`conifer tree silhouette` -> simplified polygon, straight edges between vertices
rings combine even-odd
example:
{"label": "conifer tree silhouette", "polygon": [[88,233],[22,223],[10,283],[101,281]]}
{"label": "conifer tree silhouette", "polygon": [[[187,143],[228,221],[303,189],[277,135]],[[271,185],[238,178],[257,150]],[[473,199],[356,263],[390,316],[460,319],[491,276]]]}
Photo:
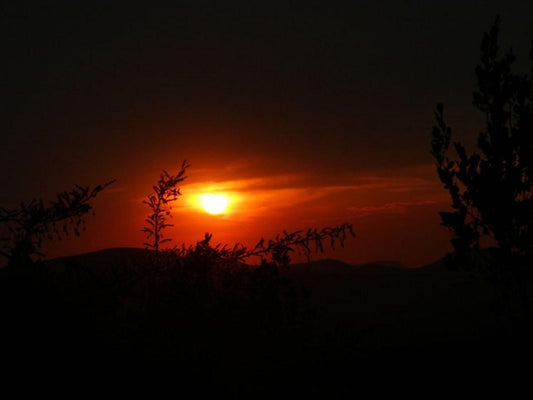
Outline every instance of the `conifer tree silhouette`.
{"label": "conifer tree silhouette", "polygon": [[[436,118],[437,124],[433,129],[432,154],[435,159],[440,180],[451,194],[453,211],[440,213],[443,224],[451,229],[454,235],[452,242],[457,252],[479,247],[480,236],[487,235],[494,239],[504,256],[531,254],[533,247],[533,201],[532,197],[533,175],[533,97],[531,76],[521,76],[511,72],[511,66],[515,58],[511,50],[500,59],[498,41],[499,17],[489,32],[485,34],[481,47],[481,63],[476,69],[478,88],[474,93],[474,106],[486,115],[486,128],[478,136],[478,146],[481,152],[474,152],[469,155],[461,142],[452,142],[459,159],[452,160],[447,154],[451,143],[451,128],[444,122],[443,105],[437,105]],[[533,62],[533,48],[530,57]]]}
{"label": "conifer tree silhouette", "polygon": [[[523,309],[530,315],[530,303],[527,293],[527,286],[533,266],[533,93],[532,87],[533,67],[527,75],[520,75],[510,70],[515,58],[512,49],[501,55],[498,43],[500,20],[498,16],[489,32],[484,34],[481,46],[481,60],[475,71],[477,76],[477,88],[473,94],[473,105],[485,115],[485,129],[479,133],[477,143],[479,150],[468,154],[464,145],[451,139],[451,129],[445,122],[442,103],[437,106],[431,153],[436,161],[438,176],[451,197],[453,211],[440,212],[442,224],[450,229],[455,255],[448,255],[449,265],[471,267],[476,265],[487,267],[493,277],[509,286],[509,280],[514,282],[512,291],[518,293]],[[494,245],[490,252],[480,251],[480,240]],[[450,146],[455,150],[456,158],[449,157]],[[533,63],[533,45],[529,57]]]}

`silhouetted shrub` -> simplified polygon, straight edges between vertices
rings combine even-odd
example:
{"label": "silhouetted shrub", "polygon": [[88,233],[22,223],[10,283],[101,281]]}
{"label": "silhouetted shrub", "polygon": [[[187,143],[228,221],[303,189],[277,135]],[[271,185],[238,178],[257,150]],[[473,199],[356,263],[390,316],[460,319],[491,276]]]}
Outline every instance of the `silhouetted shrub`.
{"label": "silhouetted shrub", "polygon": [[[134,359],[138,362],[162,362],[184,363],[184,368],[208,369],[221,363],[231,363],[233,368],[240,368],[239,364],[274,357],[290,357],[303,353],[306,345],[313,340],[315,333],[316,311],[306,291],[292,282],[284,272],[286,258],[278,259],[274,252],[290,253],[300,247],[311,249],[310,240],[321,242],[325,239],[340,243],[352,228],[348,223],[340,227],[312,230],[308,234],[286,233],[273,240],[265,240],[252,251],[241,245],[231,247],[211,244],[212,237],[209,233],[195,245],[156,252],[147,250],[129,265],[115,265],[98,273],[79,270],[74,263],[66,266],[63,272],[47,268],[39,268],[44,272],[39,279],[32,275],[40,290],[23,290],[30,312],[26,311],[26,315],[37,314],[44,318],[54,309],[56,314],[68,316],[63,319],[54,318],[53,330],[72,331],[74,323],[79,342],[90,341],[93,356],[115,357],[119,359]],[[256,256],[262,261],[257,265],[246,264],[244,260]],[[11,301],[17,296],[19,291],[13,291]],[[27,289],[27,279],[21,283]],[[3,282],[12,287],[12,283]]]}
{"label": "silhouetted shrub", "polygon": [[181,194],[178,184],[187,178],[185,175],[187,168],[190,166],[184,160],[179,171],[176,175],[171,175],[165,170],[161,173],[159,181],[153,186],[154,194],[149,195],[148,200],[142,201],[151,209],[151,213],[146,220],[148,225],[141,230],[146,233],[146,238],[154,241],[144,243],[145,246],[158,252],[160,248],[160,244],[171,241],[171,238],[163,238],[162,230],[173,225],[166,222],[167,218],[171,216],[172,207],[170,203],[178,199]]}
{"label": "silhouetted shrub", "polygon": [[305,255],[309,259],[311,252],[324,252],[324,240],[329,241],[329,245],[333,250],[337,242],[342,248],[348,235],[355,236],[351,223],[344,223],[339,226],[309,229],[305,231],[297,231],[290,233],[286,231],[272,239],[266,240],[262,237],[254,248],[250,249],[239,243],[230,248],[226,245],[222,246],[219,244],[214,247],[209,246],[212,236],[209,232],[205,234],[204,240],[197,242],[196,246],[183,246],[171,250],[180,257],[198,256],[207,257],[211,263],[216,261],[243,262],[250,258],[258,257],[262,263],[271,263],[277,266],[287,266],[290,262],[290,253],[294,252]]}
{"label": "silhouetted shrub", "polygon": [[99,185],[93,188],[76,185],[71,191],[66,191],[58,194],[56,200],[52,201],[47,205],[40,199],[35,199],[28,203],[21,202],[18,208],[12,209],[0,208],[0,221],[6,232],[5,236],[0,238],[0,254],[8,259],[8,265],[12,266],[19,265],[27,265],[32,262],[31,255],[42,255],[39,251],[44,239],[60,238],[71,233],[78,235],[85,227],[85,215],[93,209],[90,201],[96,197],[99,193],[115,181],[111,181],[103,185]]}

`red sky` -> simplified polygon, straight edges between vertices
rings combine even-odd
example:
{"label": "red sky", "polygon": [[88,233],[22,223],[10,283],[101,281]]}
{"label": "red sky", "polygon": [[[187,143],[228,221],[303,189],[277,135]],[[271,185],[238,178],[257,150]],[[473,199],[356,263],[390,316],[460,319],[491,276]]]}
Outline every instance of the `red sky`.
{"label": "red sky", "polygon": [[[168,233],[175,244],[196,242],[207,231],[214,233],[214,242],[255,244],[261,236],[268,238],[280,232],[352,222],[358,237],[347,242],[347,248],[326,256],[353,262],[396,260],[413,267],[437,260],[449,249],[449,234],[439,223],[438,212],[449,207],[447,195],[438,182],[429,152],[435,104],[442,101],[456,137],[472,146],[483,121],[471,105],[480,40],[498,13],[502,16],[502,44],[512,45],[518,57],[517,66],[523,65],[533,36],[532,4],[519,1],[449,1],[445,2],[385,1],[316,2],[312,1],[254,2],[177,1],[171,5],[155,2],[146,6],[116,2],[17,1],[7,4],[0,13],[3,60],[0,71],[4,78],[0,151],[0,206],[15,207],[19,201],[34,198],[48,199],[75,184],[96,185],[116,178],[116,184],[95,200],[95,217],[87,217],[87,230],[82,237],[47,244],[44,250],[49,257],[118,246],[142,246],[144,239],[140,231],[148,211],[142,204],[163,168],[175,173],[185,158],[192,163]],[[225,216],[207,215],[190,204],[195,195],[208,190],[230,191],[237,199]]]}
{"label": "red sky", "polygon": [[[222,169],[190,168],[188,177],[181,187],[183,195],[174,204],[172,222],[175,226],[165,232],[173,241],[170,245],[194,242],[202,238],[205,232],[214,233],[213,242],[218,243],[254,245],[260,237],[271,238],[284,230],[291,231],[316,227],[332,226],[346,222],[352,223],[357,237],[346,241],[346,248],[315,255],[314,259],[322,257],[333,257],[356,263],[380,260],[397,260],[409,266],[419,266],[434,261],[447,250],[449,238],[446,230],[440,227],[437,212],[446,208],[448,203],[447,195],[435,178],[432,164],[421,165],[405,169],[377,171],[374,175],[340,174],[328,183],[323,183],[315,177],[305,173],[280,173],[237,179],[229,179],[224,177],[246,175],[245,171],[258,167],[251,163],[239,162]],[[149,210],[142,202],[157,178],[156,174],[152,181],[136,182],[128,186],[118,182],[95,200],[96,216],[87,218],[87,229],[81,238],[71,238],[49,246],[47,255],[52,256],[87,251],[113,246],[142,246],[143,235],[140,231]],[[210,215],[197,205],[197,196],[203,193],[222,193],[230,196],[228,211],[221,215]]]}

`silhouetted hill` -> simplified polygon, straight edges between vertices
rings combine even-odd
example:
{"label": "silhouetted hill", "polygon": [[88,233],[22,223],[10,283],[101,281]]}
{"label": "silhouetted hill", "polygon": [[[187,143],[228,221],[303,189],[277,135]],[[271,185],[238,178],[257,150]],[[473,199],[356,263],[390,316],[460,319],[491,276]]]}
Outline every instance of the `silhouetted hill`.
{"label": "silhouetted hill", "polygon": [[[283,274],[307,290],[316,304],[324,328],[335,330],[345,336],[357,335],[359,344],[369,348],[376,348],[438,343],[455,340],[474,340],[481,337],[486,338],[499,329],[493,315],[494,292],[488,283],[464,272],[447,270],[440,261],[418,269],[409,269],[398,263],[389,261],[352,265],[334,259],[327,259],[291,265]],[[152,251],[135,248],[116,248],[46,261],[47,265],[59,272],[75,264],[77,271],[87,269],[103,276],[113,276],[118,273],[127,274],[128,269],[139,269],[151,259]]]}
{"label": "silhouetted hill", "polygon": [[379,261],[368,263],[354,265],[333,259],[321,259],[323,260],[312,261],[305,263],[299,263],[291,265],[291,269],[296,270],[303,270],[314,273],[322,272],[335,273],[350,273],[354,271],[374,271],[378,273],[389,271],[394,271],[398,269],[405,269],[406,267],[401,263],[393,261]]}
{"label": "silhouetted hill", "polygon": [[289,268],[287,275],[308,289],[321,309],[322,322],[332,329],[346,330],[343,334],[354,334],[365,347],[378,348],[389,346],[409,346],[459,340],[472,340],[489,336],[499,329],[493,315],[494,292],[488,283],[464,272],[447,270],[440,261],[422,268],[408,269],[397,263],[389,262],[352,265],[333,260],[322,260],[306,264],[299,264]]}
{"label": "silhouetted hill", "polygon": [[96,270],[102,270],[109,269],[147,262],[153,254],[153,251],[139,248],[129,248],[112,248],[76,255],[51,259],[44,261],[46,265],[59,270],[64,268],[68,265],[76,264],[81,267]]}

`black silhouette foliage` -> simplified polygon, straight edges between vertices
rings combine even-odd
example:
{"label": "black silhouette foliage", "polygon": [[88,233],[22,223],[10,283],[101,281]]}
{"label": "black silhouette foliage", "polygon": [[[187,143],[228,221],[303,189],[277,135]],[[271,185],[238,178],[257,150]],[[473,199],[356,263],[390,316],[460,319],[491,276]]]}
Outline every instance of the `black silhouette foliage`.
{"label": "black silhouette foliage", "polygon": [[[479,248],[479,241],[482,236],[487,236],[494,240],[503,254],[524,256],[533,253],[533,202],[532,198],[533,176],[533,96],[531,74],[523,76],[511,72],[511,66],[515,58],[511,50],[500,58],[498,42],[499,18],[489,32],[485,34],[481,47],[481,63],[476,69],[478,88],[474,93],[474,106],[486,116],[486,129],[479,134],[478,147],[480,151],[469,155],[461,142],[452,142],[458,158],[453,160],[447,155],[451,142],[451,128],[444,122],[443,105],[438,105],[436,115],[437,124],[433,129],[432,154],[436,161],[439,178],[451,195],[453,212],[441,212],[442,223],[451,229],[454,235],[452,242],[457,252]],[[533,48],[530,57],[533,62]]]}
{"label": "black silhouette foliage", "polygon": [[[440,212],[442,224],[450,229],[455,254],[447,257],[449,266],[482,267],[511,292],[517,293],[523,308],[529,315],[530,306],[526,289],[533,263],[533,93],[532,87],[533,69],[524,76],[510,71],[515,58],[511,50],[502,55],[498,43],[500,21],[498,17],[489,32],[484,34],[481,46],[481,61],[475,70],[477,77],[477,88],[473,95],[473,105],[485,115],[486,127],[479,134],[477,142],[479,150],[468,154],[464,145],[456,141],[452,142],[451,128],[446,124],[442,104],[437,106],[431,153],[435,159],[439,179],[451,195],[452,211]],[[480,251],[483,244],[493,246],[490,251]],[[450,146],[455,150],[456,158],[449,157]],[[533,63],[533,45],[529,57]]]}
{"label": "black silhouette foliage", "polygon": [[351,223],[345,223],[338,226],[330,227],[325,227],[319,230],[315,228],[304,231],[298,231],[290,233],[284,230],[282,235],[277,235],[275,239],[269,239],[266,243],[263,237],[253,249],[245,251],[244,257],[260,257],[263,262],[270,262],[280,266],[288,266],[291,260],[289,254],[296,251],[297,253],[305,255],[308,259],[313,251],[322,253],[324,250],[324,241],[328,242],[333,250],[337,242],[342,247],[344,247],[344,242],[348,236],[355,236]]}
{"label": "black silhouette foliage", "polygon": [[230,248],[226,245],[217,244],[214,248],[210,244],[213,234],[207,233],[202,241],[197,242],[196,246],[183,246],[179,248],[174,248],[173,252],[180,257],[200,256],[210,263],[225,262],[244,262],[248,259],[258,257],[262,264],[270,263],[278,267],[287,267],[290,263],[290,253],[294,252],[305,255],[309,259],[312,252],[324,252],[324,241],[328,242],[333,250],[338,243],[342,248],[348,236],[355,236],[352,224],[344,223],[338,226],[309,229],[305,232],[300,230],[290,233],[284,230],[282,234],[278,235],[273,239],[266,240],[263,238],[251,249],[239,243]]}
{"label": "black silhouette foliage", "polygon": [[40,249],[44,239],[59,239],[72,233],[78,236],[85,228],[85,215],[92,210],[91,200],[95,198],[99,193],[115,181],[111,181],[93,188],[76,185],[72,190],[59,193],[56,199],[47,204],[41,199],[34,199],[28,203],[22,201],[18,208],[10,209],[0,208],[0,223],[4,229],[5,233],[0,239],[0,255],[8,259],[8,266],[32,264],[31,256],[42,256]]}
{"label": "black silhouette foliage", "polygon": [[[324,249],[323,241],[327,240],[333,245],[342,243],[352,231],[350,223],[341,226],[308,231],[305,235],[300,232],[286,233],[270,240],[262,240],[252,250],[240,244],[234,246],[212,245],[212,234],[206,233],[204,238],[194,245],[177,247],[152,253],[149,264],[143,264],[135,271],[129,269],[114,282],[142,296],[142,306],[131,309],[131,315],[136,322],[132,327],[141,341],[134,344],[135,348],[150,348],[150,357],[163,358],[175,356],[184,352],[183,347],[195,343],[207,346],[204,350],[223,359],[234,359],[254,357],[264,358],[268,353],[293,352],[303,347],[312,336],[316,319],[315,310],[307,293],[288,278],[283,272],[288,265],[289,253],[299,250],[309,255],[312,250],[320,251]],[[251,265],[244,262],[253,257],[259,257],[261,261],[259,265]],[[175,342],[160,336],[162,332],[172,332],[171,337],[180,339]],[[120,344],[131,341],[119,339]],[[226,346],[218,346],[221,341]]]}
{"label": "black silhouette foliage", "polygon": [[171,238],[164,238],[162,231],[166,228],[174,225],[167,222],[167,218],[171,217],[172,202],[178,199],[181,194],[178,184],[187,178],[185,174],[187,169],[190,165],[183,161],[179,171],[176,175],[171,175],[165,170],[161,173],[159,181],[153,187],[154,193],[149,195],[147,200],[142,201],[150,208],[151,213],[146,219],[147,226],[142,229],[142,232],[146,233],[146,238],[152,241],[143,243],[145,246],[158,252],[161,244],[171,241]]}

